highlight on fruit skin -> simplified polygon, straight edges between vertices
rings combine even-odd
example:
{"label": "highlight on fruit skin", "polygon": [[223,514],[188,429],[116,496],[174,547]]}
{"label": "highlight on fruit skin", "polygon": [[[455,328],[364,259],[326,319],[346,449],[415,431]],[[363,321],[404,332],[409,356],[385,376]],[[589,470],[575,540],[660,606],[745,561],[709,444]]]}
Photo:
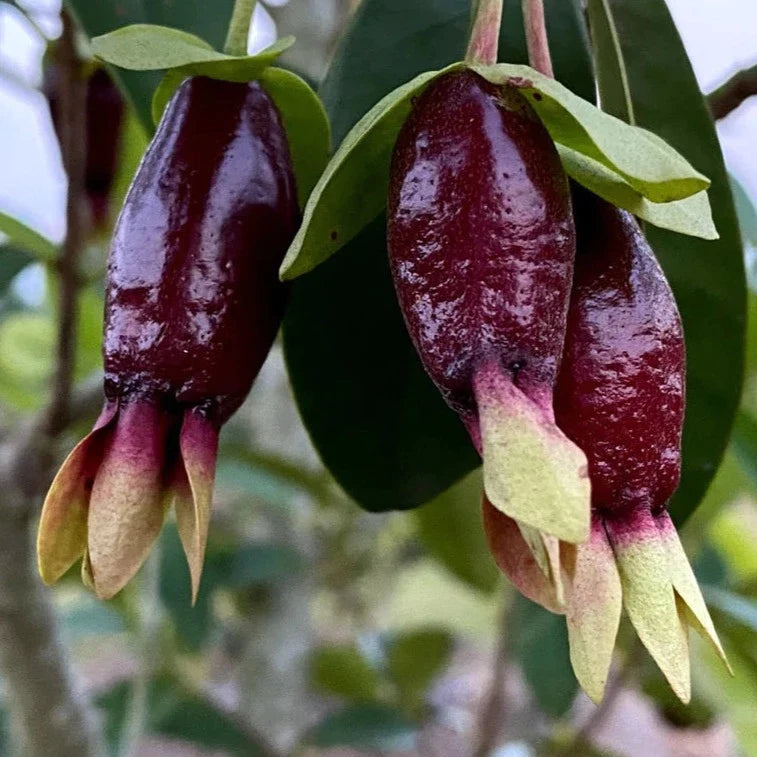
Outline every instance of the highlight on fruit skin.
{"label": "highlight on fruit skin", "polygon": [[555,146],[537,116],[515,88],[493,85],[469,69],[440,76],[420,94],[398,137],[392,159],[388,205],[388,246],[394,283],[407,328],[429,376],[464,423],[483,460],[486,495],[496,508],[517,520],[540,568],[560,587],[558,539],[579,543],[589,535],[590,497],[585,454],[555,426],[551,399],[562,350],[576,244],[569,189]]}
{"label": "highlight on fruit skin", "polygon": [[[684,405],[685,356],[682,326],[673,295],[652,251],[632,215],[583,192],[575,197],[578,243],[573,291],[563,360],[555,394],[557,424],[587,453],[592,487],[592,531],[587,543],[560,545],[565,588],[565,609],[573,668],[582,687],[595,702],[602,699],[623,606],[639,636],[680,699],[686,703],[690,697],[688,630],[693,627],[710,642],[727,666],[727,660],[675,528],[665,508],[678,485]],[[497,562],[526,596],[554,610],[549,586],[537,572],[521,568],[527,547],[500,514],[489,511],[485,502],[485,528]]]}
{"label": "highlight on fruit skin", "polygon": [[91,433],[70,453],[55,478],[45,500],[38,533],[39,568],[44,582],[53,583],[81,557],[83,578],[102,599],[114,596],[139,569],[160,531],[166,510],[173,505],[191,574],[193,599],[198,591],[209,524],[219,429],[245,398],[273,342],[283,314],[285,291],[276,272],[300,218],[287,138],[273,102],[258,83],[233,83],[197,77],[187,80],[175,94],[134,179],[117,224],[109,256],[104,330],[105,406]]}

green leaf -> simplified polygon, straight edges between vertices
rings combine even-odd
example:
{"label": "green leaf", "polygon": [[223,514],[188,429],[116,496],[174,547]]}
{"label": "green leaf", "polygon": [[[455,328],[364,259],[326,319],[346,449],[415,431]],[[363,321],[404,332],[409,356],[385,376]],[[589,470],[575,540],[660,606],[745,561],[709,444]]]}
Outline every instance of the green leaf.
{"label": "green leaf", "polygon": [[316,94],[304,80],[295,74],[282,68],[269,67],[260,75],[260,82],[275,103],[281,117],[288,141],[296,178],[300,204],[303,208],[311,192],[327,163],[330,150],[330,131],[328,119],[322,103]]}
{"label": "green leaf", "polygon": [[343,746],[366,750],[374,750],[383,753],[395,750],[413,750],[416,738],[416,726],[400,711],[390,707],[376,704],[363,704],[348,707],[328,716],[313,728],[306,737],[305,742],[322,748]]}
{"label": "green leaf", "polygon": [[0,233],[6,236],[11,245],[24,251],[38,261],[46,263],[53,262],[57,256],[57,246],[38,232],[14,218],[0,211]]}
{"label": "green leaf", "polygon": [[707,191],[702,191],[685,199],[664,203],[655,203],[648,200],[602,164],[563,145],[558,145],[558,150],[566,173],[594,193],[615,205],[629,211],[638,217],[651,223],[656,226],[692,236],[710,240],[719,238],[713,222]]}
{"label": "green leaf", "polygon": [[[683,46],[664,0],[590,0],[589,7],[596,50],[600,95],[605,108],[621,117],[628,114],[629,104],[637,125],[653,130],[682,153],[713,180],[708,194],[720,240],[706,242],[650,227],[646,233],[673,288],[683,320],[687,355],[687,402],[683,441],[683,466],[681,484],[669,507],[679,526],[697,506],[715,472],[726,447],[734,414],[739,402],[743,364],[745,316],[745,286],[741,240],[728,179],[715,129]],[[622,54],[624,75],[618,74],[617,53]],[[602,31],[611,23],[615,37]],[[654,56],[642,53],[654,49]]]}
{"label": "green leaf", "polygon": [[[346,136],[321,176],[305,209],[302,225],[281,266],[282,279],[291,279],[313,269],[355,236],[385,206],[391,156],[397,136],[410,111],[413,100],[437,77],[463,68],[465,64],[454,64],[440,71],[423,73],[389,93],[364,115]],[[527,66],[506,64],[491,66],[473,66],[474,70],[495,84],[516,86],[537,113],[554,141],[597,164],[619,184],[653,202],[664,203],[689,197],[707,188],[709,181],[695,170],[677,153],[653,133],[633,127],[599,110],[591,103],[575,95],[559,83]],[[589,164],[575,159],[571,164],[573,178],[580,182],[597,185],[598,171]]]}
{"label": "green leaf", "polygon": [[[347,493],[368,510],[410,509],[430,500],[481,464],[463,428],[424,372],[408,336],[397,303],[387,261],[384,216],[379,216],[325,263],[293,283],[284,326],[284,343],[290,377],[301,416],[323,461]],[[320,91],[338,142],[370,107],[388,92],[422,72],[443,67],[461,55],[465,48],[469,21],[468,0],[363,0],[337,49]],[[548,0],[547,23],[556,32],[551,47],[556,70],[576,90],[590,98],[594,90],[580,15],[574,2]],[[506,0],[500,43],[500,58],[516,62],[527,60],[519,0]]]}
{"label": "green leaf", "polygon": [[139,71],[181,69],[188,74],[200,75],[240,82],[249,81],[257,77],[264,68],[271,63],[295,41],[292,37],[283,38],[256,55],[248,56],[231,56],[215,50],[209,44],[199,37],[176,28],[151,24],[132,24],[92,39],[92,49],[96,57],[108,63],[128,70]]}
{"label": "green leaf", "polygon": [[346,645],[323,647],[313,650],[310,665],[310,675],[312,685],[324,692],[335,695],[354,702],[371,702],[377,699],[381,683],[381,677],[355,645]]}
{"label": "green leaf", "polygon": [[385,221],[381,216],[356,237],[353,248],[343,250],[293,286],[284,323],[284,337],[288,371],[299,409],[322,459],[344,490],[366,509],[377,511],[413,508],[431,499],[481,463],[456,415],[448,409],[422,367],[407,334],[392,285],[385,249]]}
{"label": "green leaf", "polygon": [[426,550],[439,561],[454,575],[476,589],[489,593],[499,584],[499,572],[490,554],[482,526],[481,501],[483,486],[481,470],[477,469],[430,502],[414,511],[419,530],[419,537]]}
{"label": "green leaf", "polygon": [[420,713],[429,686],[435,677],[440,674],[449,661],[453,646],[453,640],[450,633],[441,629],[426,629],[404,633],[394,638],[389,649],[388,662],[389,673],[400,694],[400,699],[407,711],[411,713]]}
{"label": "green leaf", "polygon": [[567,630],[564,617],[550,612],[518,594],[511,609],[507,627],[515,638],[515,651],[525,676],[542,710],[551,717],[560,717],[566,713],[575,698],[578,686],[570,664]]}

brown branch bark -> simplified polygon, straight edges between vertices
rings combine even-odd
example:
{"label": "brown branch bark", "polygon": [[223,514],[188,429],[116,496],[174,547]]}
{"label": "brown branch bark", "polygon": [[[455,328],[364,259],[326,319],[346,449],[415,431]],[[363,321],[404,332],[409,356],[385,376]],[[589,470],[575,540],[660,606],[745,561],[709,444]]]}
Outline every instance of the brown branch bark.
{"label": "brown branch bark", "polygon": [[59,71],[59,137],[63,164],[68,180],[68,187],[66,211],[67,228],[58,263],[59,302],[56,365],[48,419],[48,431],[52,436],[60,432],[67,424],[76,348],[76,324],[78,309],[78,294],[80,286],[79,259],[86,232],[85,210],[86,206],[85,172],[86,160],[86,86],[81,62],[76,48],[75,29],[70,15],[64,10],[62,15],[63,27],[62,35],[56,49],[57,64]]}
{"label": "brown branch bark", "polygon": [[708,105],[714,119],[719,120],[724,118],[741,105],[746,99],[757,94],[757,64],[750,68],[738,72],[707,96]]}
{"label": "brown branch bark", "polygon": [[[59,640],[53,608],[47,591],[43,588],[37,575],[32,533],[39,496],[49,482],[56,438],[70,419],[72,375],[74,360],[78,282],[77,259],[83,242],[84,170],[85,140],[84,117],[85,93],[80,62],[76,54],[73,25],[69,16],[63,12],[63,34],[58,46],[61,81],[60,103],[61,145],[64,166],[69,178],[67,209],[67,233],[58,267],[60,292],[58,345],[52,395],[48,408],[30,423],[7,437],[0,455],[0,520],[0,670],[7,684],[7,701],[20,742],[19,747],[24,757],[95,757],[100,751],[88,705],[75,684],[68,658]],[[81,409],[88,407],[93,391],[89,388]]]}
{"label": "brown branch bark", "polygon": [[513,606],[514,592],[508,585],[496,629],[497,636],[492,663],[492,677],[489,688],[483,701],[480,712],[476,743],[471,757],[489,757],[496,746],[505,712],[505,693],[504,688],[505,678],[512,651],[512,635],[510,627],[509,618]]}

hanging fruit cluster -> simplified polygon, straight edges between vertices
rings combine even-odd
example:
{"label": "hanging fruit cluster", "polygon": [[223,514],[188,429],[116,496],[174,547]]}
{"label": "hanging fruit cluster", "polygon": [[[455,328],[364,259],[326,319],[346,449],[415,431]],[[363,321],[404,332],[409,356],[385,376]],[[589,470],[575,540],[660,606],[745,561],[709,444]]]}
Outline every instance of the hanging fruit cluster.
{"label": "hanging fruit cluster", "polygon": [[[187,36],[178,55],[174,37],[158,27],[132,27],[94,41],[100,57],[124,67],[169,69],[152,102],[161,124],[130,190],[117,225],[109,261],[105,335],[106,405],[94,428],[65,461],[47,496],[38,535],[43,579],[54,582],[81,556],[85,581],[102,597],[113,597],[139,568],[161,528],[166,507],[174,505],[196,597],[208,531],[219,429],[244,399],[273,341],[284,310],[284,280],[306,273],[327,259],[386,208],[388,252],[394,285],[407,330],[426,372],[462,423],[483,465],[483,523],[494,560],[525,595],[567,618],[572,662],[581,685],[594,700],[602,698],[623,608],[680,699],[690,698],[688,629],[699,631],[725,656],[666,506],[679,484],[685,397],[685,360],[682,324],[670,287],[633,214],[668,230],[716,239],[706,192],[709,181],[660,138],[607,115],[551,78],[547,47],[534,56],[544,70],[495,62],[501,2],[480,0],[466,61],[421,74],[379,101],[350,132],[323,171],[323,115],[309,89],[296,76],[268,67],[285,43],[253,56],[219,54]],[[143,59],[122,48],[124,33],[148,49],[164,38],[168,52]]]}

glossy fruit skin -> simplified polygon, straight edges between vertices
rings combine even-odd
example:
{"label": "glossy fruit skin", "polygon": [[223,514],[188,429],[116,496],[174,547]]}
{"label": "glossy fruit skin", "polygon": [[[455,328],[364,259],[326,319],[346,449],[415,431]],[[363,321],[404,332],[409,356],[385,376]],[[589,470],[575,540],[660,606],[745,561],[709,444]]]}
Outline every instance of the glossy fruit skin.
{"label": "glossy fruit skin", "polygon": [[685,400],[685,352],[682,325],[672,291],[635,219],[628,213],[583,192],[575,203],[578,241],[573,290],[563,360],[555,395],[555,413],[559,427],[588,455],[593,508],[604,516],[627,516],[642,508],[659,514],[677,488],[680,476],[681,440]]}
{"label": "glossy fruit skin", "polygon": [[295,232],[299,218],[296,189],[286,135],[273,102],[257,82],[242,84],[195,77],[183,83],[172,99],[129,192],[117,224],[109,257],[104,348],[107,399],[154,396],[181,406],[201,405],[221,423],[242,403],[274,340],[283,313],[285,290],[278,280],[278,266]]}
{"label": "glossy fruit skin", "polygon": [[408,329],[427,371],[449,404],[466,420],[476,413],[471,384],[478,365],[497,359],[520,389],[537,401],[549,393],[556,377],[562,345],[575,246],[569,189],[555,147],[540,121],[515,88],[495,86],[470,70],[446,74],[433,82],[419,97],[398,138],[393,155],[389,195],[388,245],[395,286]]}

